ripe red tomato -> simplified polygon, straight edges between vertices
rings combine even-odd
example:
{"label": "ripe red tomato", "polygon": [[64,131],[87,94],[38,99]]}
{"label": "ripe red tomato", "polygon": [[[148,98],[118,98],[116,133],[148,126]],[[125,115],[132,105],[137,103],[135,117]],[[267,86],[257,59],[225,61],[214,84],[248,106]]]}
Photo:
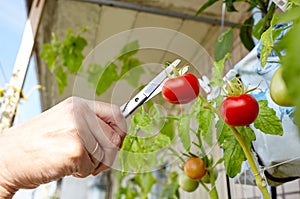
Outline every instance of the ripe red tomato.
{"label": "ripe red tomato", "polygon": [[256,118],[258,114],[259,110],[259,106],[255,98],[248,94],[242,94],[238,96],[231,96],[226,98],[222,103],[220,109],[221,116],[225,122],[229,125],[234,126],[246,126],[252,123]]}
{"label": "ripe red tomato", "polygon": [[171,78],[166,81],[162,89],[162,94],[165,100],[166,100],[171,103],[176,104],[184,104],[188,103],[197,97],[199,93],[200,89],[198,78],[195,75],[191,74],[184,74],[184,75],[177,77]]}
{"label": "ripe red tomato", "polygon": [[184,171],[188,177],[194,180],[200,180],[206,173],[206,169],[204,160],[198,157],[191,157],[185,162],[184,167]]}

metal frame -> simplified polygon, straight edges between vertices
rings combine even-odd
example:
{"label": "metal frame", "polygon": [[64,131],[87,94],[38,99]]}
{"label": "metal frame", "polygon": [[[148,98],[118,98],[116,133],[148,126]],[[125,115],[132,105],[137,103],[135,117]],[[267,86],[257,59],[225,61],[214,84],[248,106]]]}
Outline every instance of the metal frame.
{"label": "metal frame", "polygon": [[236,26],[239,24],[235,23],[226,21],[222,22],[222,20],[207,17],[191,15],[177,12],[168,10],[161,9],[153,7],[148,6],[144,6],[136,4],[119,1],[109,0],[74,0],[72,1],[77,1],[91,3],[95,3],[108,6],[117,7],[121,8],[134,10],[137,11],[144,12],[161,15],[165,16],[191,20],[215,25],[219,25],[224,24],[224,26],[228,26],[233,27],[231,26]]}

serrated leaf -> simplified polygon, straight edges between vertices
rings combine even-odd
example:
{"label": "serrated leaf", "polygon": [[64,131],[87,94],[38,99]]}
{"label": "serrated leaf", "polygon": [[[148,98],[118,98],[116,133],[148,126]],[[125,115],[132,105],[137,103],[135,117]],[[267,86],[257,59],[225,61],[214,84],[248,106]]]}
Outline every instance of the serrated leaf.
{"label": "serrated leaf", "polygon": [[112,84],[114,82],[118,80],[119,78],[117,71],[117,65],[112,62],[111,62],[107,64],[104,70],[99,79],[96,89],[96,94],[99,95],[103,94]]}
{"label": "serrated leaf", "polygon": [[267,106],[267,102],[268,103],[266,100],[262,100],[258,102],[259,106],[259,112],[258,116],[254,122],[254,127],[266,134],[278,135],[282,135],[283,133],[282,123],[281,123],[280,119],[276,116],[276,112],[271,108]]}
{"label": "serrated leaf", "polygon": [[57,68],[55,75],[57,82],[59,90],[59,93],[62,94],[64,90],[64,89],[67,85],[67,74],[63,69],[61,66]]}
{"label": "serrated leaf", "polygon": [[178,122],[178,135],[184,147],[188,152],[189,150],[191,145],[190,130],[190,119],[189,115],[182,115]]}
{"label": "serrated leaf", "polygon": [[74,36],[70,34],[68,34],[64,42],[63,43],[61,51],[62,55],[61,54],[62,63],[65,67],[66,66],[71,73],[75,73],[78,72],[78,71],[81,66],[82,62],[84,58],[82,51],[87,44],[87,41],[82,37],[78,36]]}
{"label": "serrated leaf", "polygon": [[246,160],[246,158],[242,149],[237,140],[232,136],[230,139],[226,140],[226,141],[223,146],[224,152],[224,157],[223,155],[224,160],[224,164],[226,169],[226,173],[229,177],[234,178],[239,172],[240,174],[242,162]]}
{"label": "serrated leaf", "polygon": [[249,18],[245,20],[245,21],[241,27],[239,36],[243,44],[246,48],[247,50],[251,51],[254,47],[255,45],[252,36],[252,32],[254,21],[253,17],[251,15]]}
{"label": "serrated leaf", "polygon": [[214,46],[214,57],[216,61],[219,61],[223,59],[227,54],[231,52],[232,45],[233,41],[233,32],[231,28],[221,34],[218,38]]}

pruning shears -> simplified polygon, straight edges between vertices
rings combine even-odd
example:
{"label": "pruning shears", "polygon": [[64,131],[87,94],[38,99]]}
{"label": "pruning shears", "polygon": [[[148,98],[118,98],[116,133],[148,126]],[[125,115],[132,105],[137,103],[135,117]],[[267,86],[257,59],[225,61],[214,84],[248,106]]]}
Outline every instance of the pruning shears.
{"label": "pruning shears", "polygon": [[174,72],[174,67],[176,68],[181,61],[180,59],[176,59],[176,60],[172,62],[169,66],[162,71],[151,81],[137,94],[135,96],[120,107],[121,111],[125,118],[126,118],[130,115],[140,106],[161,92],[163,83],[167,80],[168,76],[173,74]]}

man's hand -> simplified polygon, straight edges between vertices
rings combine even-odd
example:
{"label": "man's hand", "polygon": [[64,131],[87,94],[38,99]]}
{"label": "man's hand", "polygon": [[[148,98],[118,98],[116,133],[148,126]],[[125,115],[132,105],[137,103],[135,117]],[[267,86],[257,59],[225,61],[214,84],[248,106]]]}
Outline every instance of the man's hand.
{"label": "man's hand", "polygon": [[29,121],[11,128],[5,131],[0,136],[0,198],[11,198],[16,191],[21,188],[34,188],[42,184],[70,175],[78,177],[85,177],[91,174],[95,175],[111,166],[126,134],[126,122],[120,111],[119,107],[105,103],[86,100],[76,97],[71,97],[33,119]]}

